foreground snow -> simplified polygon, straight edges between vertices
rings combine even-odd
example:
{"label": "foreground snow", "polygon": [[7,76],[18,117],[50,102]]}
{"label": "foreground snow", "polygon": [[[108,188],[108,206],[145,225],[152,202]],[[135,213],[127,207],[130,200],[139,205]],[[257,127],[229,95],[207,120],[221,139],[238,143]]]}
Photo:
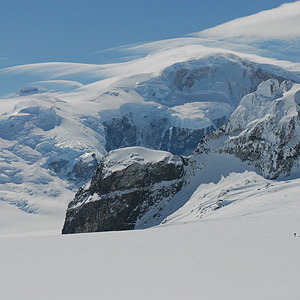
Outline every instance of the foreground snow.
{"label": "foreground snow", "polygon": [[[300,228],[298,212],[300,204],[298,200],[299,179],[284,181],[272,181],[266,180],[252,172],[241,174],[232,173],[217,184],[203,184],[201,191],[197,190],[189,202],[168,222],[163,225],[145,230],[72,235],[62,236],[55,232],[43,232],[0,236],[0,259],[1,269],[0,276],[1,298],[6,300],[15,299],[127,299],[264,299],[300,299],[299,280],[300,263],[298,258],[300,247]],[[202,215],[200,219],[189,209],[194,205],[200,205],[204,198],[201,193],[219,194],[223,190],[228,190],[226,197],[227,205],[217,210]]]}

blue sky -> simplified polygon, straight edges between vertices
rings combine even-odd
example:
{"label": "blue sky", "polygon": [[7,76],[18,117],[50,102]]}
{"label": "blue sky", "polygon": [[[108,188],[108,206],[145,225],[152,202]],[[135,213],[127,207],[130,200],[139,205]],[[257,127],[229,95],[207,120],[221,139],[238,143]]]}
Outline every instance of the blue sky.
{"label": "blue sky", "polygon": [[111,0],[107,1],[101,0],[26,0],[0,0],[0,58],[0,67],[23,64],[54,61],[65,62],[100,63],[117,61],[116,52],[102,52],[102,50],[129,44],[179,37],[224,23],[231,20],[253,14],[263,10],[271,9],[285,3],[295,1],[263,0],[226,0],[185,0]]}

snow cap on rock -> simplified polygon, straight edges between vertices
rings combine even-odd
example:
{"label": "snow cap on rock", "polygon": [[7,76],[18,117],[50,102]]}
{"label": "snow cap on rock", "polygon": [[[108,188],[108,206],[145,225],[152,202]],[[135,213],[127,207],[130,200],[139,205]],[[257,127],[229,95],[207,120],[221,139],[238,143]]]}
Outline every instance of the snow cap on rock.
{"label": "snow cap on rock", "polygon": [[259,94],[266,97],[273,97],[274,95],[278,95],[282,94],[282,90],[280,87],[280,85],[277,79],[270,79],[266,81],[261,83],[258,87],[257,90],[257,94]]}

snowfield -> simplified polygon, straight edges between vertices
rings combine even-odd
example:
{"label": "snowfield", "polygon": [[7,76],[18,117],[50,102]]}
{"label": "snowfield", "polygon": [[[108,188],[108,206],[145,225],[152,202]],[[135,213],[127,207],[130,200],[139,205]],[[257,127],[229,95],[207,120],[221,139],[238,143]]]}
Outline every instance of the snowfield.
{"label": "snowfield", "polygon": [[[203,185],[185,206],[170,218],[169,223],[150,229],[118,232],[68,235],[62,236],[54,232],[43,232],[0,236],[0,256],[1,270],[0,274],[1,298],[9,300],[22,299],[26,300],[43,299],[150,299],[233,299],[294,300],[300,297],[299,279],[300,263],[298,258],[300,249],[299,198],[299,179],[284,181],[268,181],[252,172],[248,172],[241,174],[233,173],[216,184]],[[206,198],[203,194],[217,195],[223,192],[225,206],[205,214],[199,219],[195,212]]]}

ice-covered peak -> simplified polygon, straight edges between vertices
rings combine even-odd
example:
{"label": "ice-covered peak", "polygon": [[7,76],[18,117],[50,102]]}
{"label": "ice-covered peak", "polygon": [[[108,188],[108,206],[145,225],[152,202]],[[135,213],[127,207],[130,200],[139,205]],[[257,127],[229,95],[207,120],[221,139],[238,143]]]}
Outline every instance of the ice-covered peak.
{"label": "ice-covered peak", "polygon": [[[225,133],[230,135],[223,147],[224,151],[234,155],[242,160],[246,161],[255,166],[258,171],[265,177],[270,178],[284,177],[299,174],[300,167],[299,158],[299,138],[300,130],[299,113],[300,93],[300,85],[295,83],[291,84],[286,82],[279,87],[276,81],[269,81],[261,84],[260,89],[263,93],[254,92],[244,97],[239,106],[231,116],[225,127]],[[272,84],[274,93],[270,93]],[[289,85],[291,88],[286,90]]]}
{"label": "ice-covered peak", "polygon": [[296,104],[296,109],[299,115],[300,115],[300,90],[299,90],[295,93],[294,98],[294,100]]}
{"label": "ice-covered peak", "polygon": [[257,94],[265,97],[269,97],[278,96],[282,94],[282,90],[279,83],[277,79],[270,79],[266,81],[261,83],[258,87],[256,92]]}
{"label": "ice-covered peak", "polygon": [[187,102],[205,102],[209,101],[213,102],[226,103],[236,107],[244,95],[256,90],[262,81],[268,81],[258,88],[258,92],[268,97],[281,91],[281,89],[278,81],[291,80],[299,83],[299,73],[289,72],[283,69],[266,64],[260,64],[233,54],[218,54],[211,54],[199,59],[190,60],[173,64],[164,69],[161,74],[145,81],[139,82],[136,86],[135,90],[147,101],[152,101],[169,106],[174,106],[181,105]]}
{"label": "ice-covered peak", "polygon": [[[259,120],[269,115],[275,115],[276,110],[277,108],[275,100],[283,98],[287,103],[285,103],[286,109],[286,115],[287,113],[287,106],[291,106],[290,103],[290,97],[284,97],[285,93],[290,94],[289,90],[292,88],[293,84],[291,81],[284,81],[280,85],[278,79],[269,79],[269,80],[262,82],[258,87],[256,91],[245,96],[244,96],[239,105],[230,117],[225,127],[225,133],[231,133],[253,127]],[[281,109],[281,116],[284,109]]]}
{"label": "ice-covered peak", "polygon": [[293,82],[288,80],[283,80],[285,81],[281,82],[280,87],[281,88],[283,92],[287,92],[287,91],[291,90],[291,89],[293,86]]}

